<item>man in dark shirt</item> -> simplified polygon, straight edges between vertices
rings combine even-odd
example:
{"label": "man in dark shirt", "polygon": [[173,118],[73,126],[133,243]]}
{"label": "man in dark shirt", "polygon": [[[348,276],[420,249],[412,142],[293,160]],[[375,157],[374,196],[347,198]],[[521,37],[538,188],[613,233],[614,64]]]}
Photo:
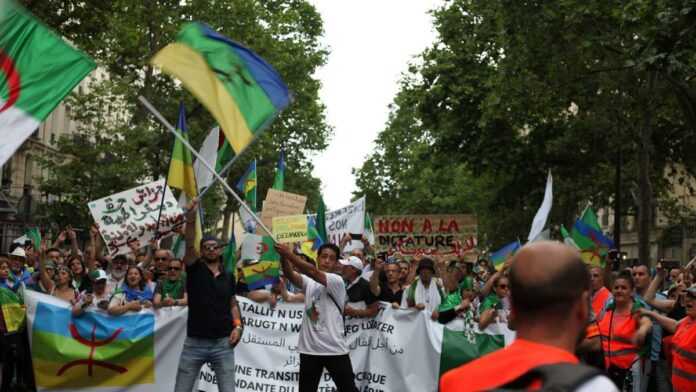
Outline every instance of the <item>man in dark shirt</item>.
{"label": "man in dark shirt", "polygon": [[357,256],[351,256],[344,260],[338,260],[342,266],[341,273],[347,285],[346,289],[349,303],[364,302],[365,308],[361,309],[347,304],[344,309],[344,315],[352,317],[374,317],[379,311],[377,300],[370,291],[369,284],[366,280],[361,277],[363,270],[363,263]]}
{"label": "man in dark shirt", "polygon": [[[386,264],[381,258],[377,258],[375,265],[375,273],[371,276],[370,283],[370,289],[372,294],[377,297],[377,300],[391,303],[394,308],[400,307],[403,291],[400,279],[401,273],[401,269],[399,264],[395,262]],[[380,281],[379,277],[383,269],[385,271],[386,281]]]}
{"label": "man in dark shirt", "polygon": [[[187,334],[177,373],[175,392],[191,392],[204,362],[209,362],[216,375],[219,392],[234,392],[234,348],[239,341],[243,331],[239,309],[235,296],[235,285],[232,271],[224,271],[221,259],[222,245],[216,237],[205,236],[200,243],[200,259],[195,248],[195,225],[189,223],[186,228],[186,252],[184,259],[186,266],[186,289],[188,293],[188,307]],[[195,222],[198,201],[193,201],[187,213],[187,222]]]}

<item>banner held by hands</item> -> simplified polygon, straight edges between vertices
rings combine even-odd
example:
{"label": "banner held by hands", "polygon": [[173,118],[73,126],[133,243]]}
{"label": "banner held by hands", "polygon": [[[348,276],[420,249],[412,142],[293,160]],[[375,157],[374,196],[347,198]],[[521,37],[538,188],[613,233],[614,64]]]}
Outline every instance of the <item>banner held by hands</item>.
{"label": "banner held by hands", "polygon": [[264,225],[260,218],[255,214],[227,183],[203,157],[183,138],[152,104],[143,96],[138,96],[140,101],[165,127],[170,133],[174,134],[177,139],[206,167],[223,186],[252,217],[267,234],[272,237],[273,235],[270,229]]}

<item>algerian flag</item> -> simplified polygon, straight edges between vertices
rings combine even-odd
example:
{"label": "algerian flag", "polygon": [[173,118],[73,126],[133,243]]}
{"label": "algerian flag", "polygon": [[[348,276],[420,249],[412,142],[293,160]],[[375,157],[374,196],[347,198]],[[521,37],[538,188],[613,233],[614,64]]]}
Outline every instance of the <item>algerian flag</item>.
{"label": "algerian flag", "polygon": [[553,181],[551,173],[549,170],[543,201],[534,218],[528,237],[528,241],[534,241],[543,230],[552,207],[552,202],[553,198],[552,193]]}
{"label": "algerian flag", "polygon": [[74,87],[92,71],[96,66],[93,60],[71,47],[60,37],[43,25],[26,10],[18,5],[12,0],[2,0],[0,7],[0,133],[2,141],[0,145],[0,167],[4,164]]}
{"label": "algerian flag", "polygon": [[494,322],[481,332],[470,313],[466,311],[464,318],[457,318],[446,325],[433,328],[434,334],[434,344],[441,342],[440,349],[440,375],[451,369],[455,368],[512,343],[516,334],[508,328],[507,324]]}
{"label": "algerian flag", "polygon": [[372,219],[369,213],[365,213],[365,235],[370,245],[374,245],[375,241],[375,237]]}

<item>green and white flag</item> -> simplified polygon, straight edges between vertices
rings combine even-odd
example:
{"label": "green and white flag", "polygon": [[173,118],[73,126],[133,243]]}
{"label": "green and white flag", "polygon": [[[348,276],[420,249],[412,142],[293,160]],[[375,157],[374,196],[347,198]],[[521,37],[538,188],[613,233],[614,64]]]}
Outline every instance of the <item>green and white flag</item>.
{"label": "green and white flag", "polygon": [[3,0],[0,4],[0,136],[3,141],[0,145],[0,167],[4,164],[74,87],[96,67],[93,60],[71,46],[35,18],[26,10],[11,0]]}

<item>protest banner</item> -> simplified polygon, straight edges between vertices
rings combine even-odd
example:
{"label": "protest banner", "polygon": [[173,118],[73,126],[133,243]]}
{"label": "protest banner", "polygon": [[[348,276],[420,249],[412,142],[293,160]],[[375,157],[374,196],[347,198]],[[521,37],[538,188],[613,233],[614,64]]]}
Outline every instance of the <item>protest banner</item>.
{"label": "protest banner", "polygon": [[289,243],[302,242],[307,239],[308,224],[307,215],[295,215],[293,216],[284,216],[274,217],[272,220],[273,233],[276,240],[280,243]]}
{"label": "protest banner", "polygon": [[[131,241],[139,241],[139,247],[145,247],[150,240],[156,236],[156,232],[159,231],[159,237],[164,238],[173,234],[172,229],[184,222],[184,216],[169,188],[165,186],[165,180],[161,179],[149,184],[139,186],[104,198],[89,202],[88,206],[94,220],[98,224],[100,232],[111,256],[130,252],[128,245]],[[162,210],[160,217],[159,230],[156,223],[161,204]],[[161,202],[164,194],[164,203]]]}
{"label": "protest banner", "polygon": [[[328,241],[338,245],[345,234],[360,236],[364,235],[365,225],[365,197],[362,197],[349,205],[339,209],[326,213],[326,225]],[[343,251],[349,251],[356,248],[362,248],[363,244],[357,240],[351,240]]]}
{"label": "protest banner", "polygon": [[261,220],[267,227],[271,227],[273,222],[273,217],[290,216],[303,214],[307,198],[306,196],[295,194],[274,189],[269,189],[266,198],[263,203],[261,215]]}
{"label": "protest banner", "polygon": [[27,308],[28,329],[37,391],[72,392],[78,390],[89,392],[114,392],[127,390],[133,392],[173,391],[179,359],[186,334],[186,324],[188,309],[184,307],[170,307],[157,310],[144,310],[113,317],[100,310],[88,310],[79,317],[72,317],[70,304],[52,296],[25,290],[25,301]]}
{"label": "protest banner", "polygon": [[[346,331],[355,378],[356,385],[360,391],[437,391],[442,364],[448,368],[475,359],[484,353],[500,348],[512,341],[514,334],[502,324],[493,324],[483,332],[479,332],[475,325],[468,326],[474,330],[465,331],[463,320],[456,319],[446,326],[430,320],[426,313],[414,310],[394,309],[384,302],[379,314],[372,319],[346,317]],[[238,297],[245,326],[244,336],[235,350],[235,382],[237,391],[249,392],[254,391],[298,392],[299,369],[298,336],[304,311],[303,304],[278,303],[274,308]],[[198,390],[206,392],[217,392],[214,372],[206,365],[200,373]],[[328,391],[336,390],[327,372],[323,373],[318,391]]]}

